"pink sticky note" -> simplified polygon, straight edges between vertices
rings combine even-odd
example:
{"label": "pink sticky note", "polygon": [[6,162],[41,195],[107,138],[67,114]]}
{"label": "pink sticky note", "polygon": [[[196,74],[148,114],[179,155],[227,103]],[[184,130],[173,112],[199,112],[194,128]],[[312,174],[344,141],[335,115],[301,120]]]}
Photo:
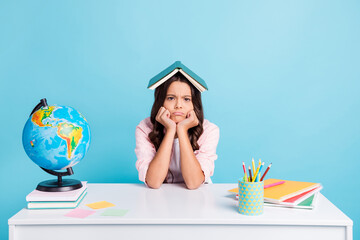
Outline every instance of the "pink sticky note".
{"label": "pink sticky note", "polygon": [[69,217],[80,218],[84,218],[95,213],[95,211],[80,209],[81,208],[76,208],[78,209],[75,209],[66,214],[65,216]]}

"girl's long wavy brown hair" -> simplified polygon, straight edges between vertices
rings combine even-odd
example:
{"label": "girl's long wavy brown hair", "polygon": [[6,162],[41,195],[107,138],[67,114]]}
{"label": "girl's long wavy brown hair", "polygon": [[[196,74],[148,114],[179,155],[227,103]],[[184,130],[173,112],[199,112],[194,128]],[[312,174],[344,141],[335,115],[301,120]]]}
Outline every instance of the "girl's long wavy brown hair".
{"label": "girl's long wavy brown hair", "polygon": [[201,94],[182,74],[178,73],[172,77],[156,88],[154,95],[154,102],[152,107],[151,114],[150,118],[153,125],[153,130],[148,134],[149,138],[154,145],[157,151],[165,135],[164,126],[160,123],[156,121],[156,116],[160,108],[163,106],[167,93],[169,87],[173,82],[178,81],[186,83],[190,86],[191,90],[191,97],[194,108],[194,111],[199,121],[198,125],[188,130],[188,134],[191,145],[194,151],[199,149],[199,146],[197,142],[203,132],[203,124],[204,118],[202,102],[201,98]]}

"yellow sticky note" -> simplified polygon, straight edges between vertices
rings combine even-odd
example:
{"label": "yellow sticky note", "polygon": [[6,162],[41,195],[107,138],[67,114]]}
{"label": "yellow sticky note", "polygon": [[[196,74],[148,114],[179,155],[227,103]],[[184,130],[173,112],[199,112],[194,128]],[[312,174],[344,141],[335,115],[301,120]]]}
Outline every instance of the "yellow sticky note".
{"label": "yellow sticky note", "polygon": [[238,188],[236,188],[228,190],[229,192],[238,193]]}
{"label": "yellow sticky note", "polygon": [[90,203],[92,204],[87,204],[85,205],[93,209],[100,209],[110,207],[116,206],[115,205],[106,201],[99,201],[101,202]]}

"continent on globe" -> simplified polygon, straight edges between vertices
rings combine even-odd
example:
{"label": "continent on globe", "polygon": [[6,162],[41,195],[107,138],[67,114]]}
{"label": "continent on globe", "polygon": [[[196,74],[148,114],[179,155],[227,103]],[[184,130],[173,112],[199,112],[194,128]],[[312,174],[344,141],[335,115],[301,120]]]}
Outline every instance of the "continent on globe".
{"label": "continent on globe", "polygon": [[55,106],[50,106],[46,109],[44,108],[39,110],[34,113],[32,117],[32,121],[40,127],[46,127],[44,126],[52,127],[52,126],[48,121],[45,125],[43,122],[44,119],[49,118],[55,108]]}
{"label": "continent on globe", "polygon": [[82,128],[78,126],[74,126],[73,124],[65,123],[66,122],[58,124],[57,128],[58,128],[57,132],[60,137],[66,141],[67,147],[67,154],[68,159],[71,159],[72,154],[76,149],[80,140],[82,137],[82,133],[83,129]]}

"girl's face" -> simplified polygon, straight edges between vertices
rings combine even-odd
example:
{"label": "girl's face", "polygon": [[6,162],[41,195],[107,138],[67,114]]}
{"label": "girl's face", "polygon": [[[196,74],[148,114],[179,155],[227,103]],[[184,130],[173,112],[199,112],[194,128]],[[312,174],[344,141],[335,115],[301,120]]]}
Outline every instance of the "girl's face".
{"label": "girl's face", "polygon": [[170,112],[170,119],[177,123],[185,119],[187,115],[190,111],[194,109],[193,106],[190,86],[186,83],[178,81],[174,81],[176,82],[171,83],[167,91],[167,93],[163,106],[164,107]]}

